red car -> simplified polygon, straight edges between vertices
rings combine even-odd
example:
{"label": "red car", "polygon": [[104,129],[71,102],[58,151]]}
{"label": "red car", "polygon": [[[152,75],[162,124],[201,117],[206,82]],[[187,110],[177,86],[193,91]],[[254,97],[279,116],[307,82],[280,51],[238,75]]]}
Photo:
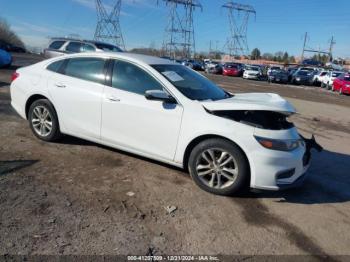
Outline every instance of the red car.
{"label": "red car", "polygon": [[341,74],[340,76],[333,81],[332,91],[338,91],[340,95],[341,94],[350,94],[350,74]]}
{"label": "red car", "polygon": [[239,65],[230,63],[225,63],[223,67],[223,75],[226,76],[238,76],[236,77],[242,76],[243,71]]}

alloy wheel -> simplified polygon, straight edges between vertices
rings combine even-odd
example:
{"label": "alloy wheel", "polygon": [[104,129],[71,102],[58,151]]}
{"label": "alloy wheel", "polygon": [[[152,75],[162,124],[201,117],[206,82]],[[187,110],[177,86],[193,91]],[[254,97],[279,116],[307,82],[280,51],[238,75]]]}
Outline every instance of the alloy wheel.
{"label": "alloy wheel", "polygon": [[231,154],[224,150],[217,148],[215,149],[209,149],[203,152],[199,157],[197,162],[196,167],[197,174],[199,178],[206,186],[217,189],[223,189],[228,187],[232,185],[236,181],[238,174],[238,167],[237,162]]}
{"label": "alloy wheel", "polygon": [[39,105],[34,108],[32,112],[31,123],[33,127],[33,128],[37,134],[43,137],[45,137],[49,136],[52,130],[52,117],[49,111],[45,106]]}

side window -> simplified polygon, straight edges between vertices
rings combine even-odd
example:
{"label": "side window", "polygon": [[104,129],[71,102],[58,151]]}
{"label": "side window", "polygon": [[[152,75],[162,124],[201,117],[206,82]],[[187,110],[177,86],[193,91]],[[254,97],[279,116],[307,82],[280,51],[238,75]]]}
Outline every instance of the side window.
{"label": "side window", "polygon": [[95,58],[71,58],[73,59],[69,59],[65,67],[64,73],[65,75],[85,80],[99,83],[103,84],[105,79],[104,74],[105,59]]}
{"label": "side window", "polygon": [[82,52],[95,52],[96,50],[92,45],[88,44],[82,44],[81,51]]}
{"label": "side window", "polygon": [[58,72],[61,67],[63,64],[65,60],[61,60],[51,63],[48,67],[47,65],[47,70],[54,72]]}
{"label": "side window", "polygon": [[66,51],[76,53],[82,52],[81,51],[82,44],[78,42],[70,42],[66,47]]}
{"label": "side window", "polygon": [[56,50],[61,48],[65,42],[66,41],[55,41],[51,43],[49,47],[49,49],[56,49]]}
{"label": "side window", "polygon": [[114,63],[112,79],[112,87],[120,89],[126,91],[142,95],[144,95],[146,91],[151,90],[164,90],[161,84],[149,74],[140,68],[130,63],[122,61],[115,61]]}

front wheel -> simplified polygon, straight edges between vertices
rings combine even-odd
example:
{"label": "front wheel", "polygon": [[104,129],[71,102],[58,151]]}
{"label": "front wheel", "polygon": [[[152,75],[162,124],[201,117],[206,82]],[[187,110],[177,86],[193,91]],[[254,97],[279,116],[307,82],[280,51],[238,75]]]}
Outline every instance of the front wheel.
{"label": "front wheel", "polygon": [[223,195],[227,196],[235,194],[244,188],[249,180],[249,166],[245,156],[241,149],[233,143],[227,140],[221,139],[209,139],[198,144],[192,151],[189,158],[188,166],[191,177],[197,185],[205,191],[219,195]]}
{"label": "front wheel", "polygon": [[42,140],[50,142],[58,140],[61,136],[60,130],[59,128],[59,124],[56,112],[52,104],[46,99],[40,99],[33,102],[29,109],[28,118],[31,129],[35,136]]}

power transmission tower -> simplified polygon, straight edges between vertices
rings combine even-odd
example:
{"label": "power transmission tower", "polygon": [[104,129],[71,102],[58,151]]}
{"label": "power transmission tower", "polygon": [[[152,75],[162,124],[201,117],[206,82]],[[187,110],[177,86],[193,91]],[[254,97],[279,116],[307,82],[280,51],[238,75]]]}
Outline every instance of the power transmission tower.
{"label": "power transmission tower", "polygon": [[223,5],[222,7],[228,9],[228,13],[230,29],[230,35],[227,41],[226,45],[229,51],[230,56],[249,55],[249,50],[247,38],[247,33],[249,18],[252,13],[256,17],[256,12],[253,6],[249,5],[245,5],[237,3],[230,1]]}
{"label": "power transmission tower", "polygon": [[124,41],[122,34],[119,20],[121,7],[121,0],[117,0],[111,12],[109,14],[107,11],[101,0],[95,0],[97,13],[97,17],[98,19],[94,39],[98,41],[109,42],[115,44],[121,48],[125,50],[125,46]]}
{"label": "power transmission tower", "polygon": [[[200,8],[202,11],[202,6],[198,0],[163,0],[169,8],[169,18],[168,23],[165,30],[165,34],[163,46],[164,51],[167,56],[174,58],[180,56],[183,58],[189,58],[194,56],[195,52],[195,42],[193,20],[193,15],[196,8]],[[183,11],[178,9],[183,6]]]}

